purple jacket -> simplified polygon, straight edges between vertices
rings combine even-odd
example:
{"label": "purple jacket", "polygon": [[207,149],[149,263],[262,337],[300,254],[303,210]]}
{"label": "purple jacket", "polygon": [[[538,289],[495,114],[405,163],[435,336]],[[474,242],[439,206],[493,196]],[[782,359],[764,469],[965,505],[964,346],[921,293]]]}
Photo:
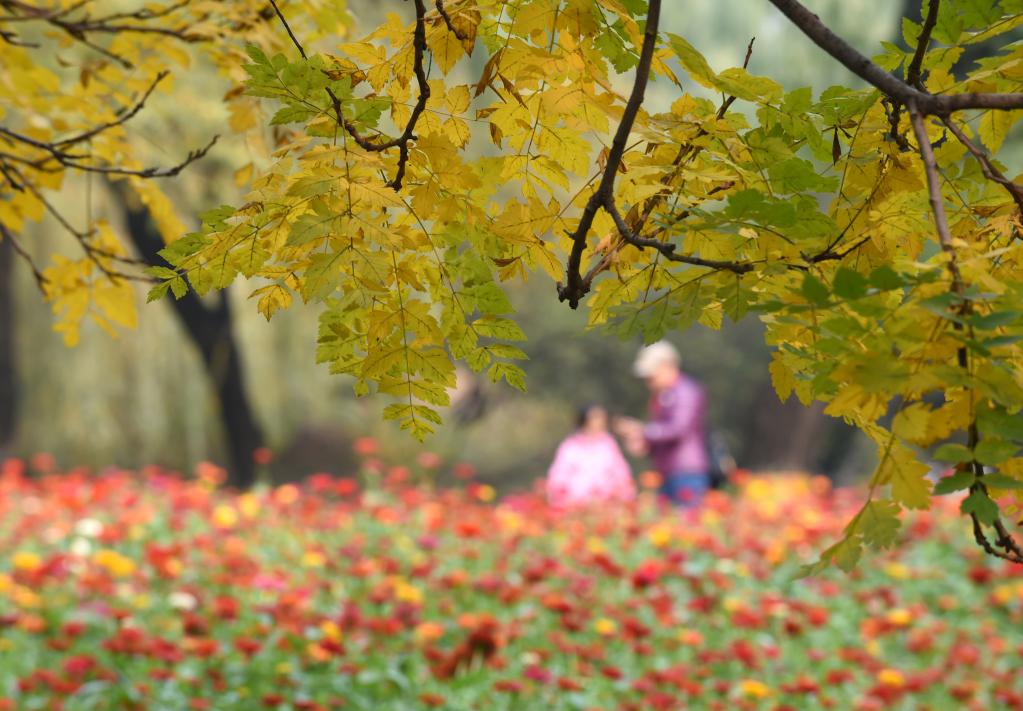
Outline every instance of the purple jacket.
{"label": "purple jacket", "polygon": [[687,376],[681,375],[678,381],[671,387],[659,393],[652,398],[650,406],[651,421],[644,426],[644,436],[655,467],[662,475],[687,473],[692,474],[707,473],[709,469],[709,460],[706,448],[703,422],[706,400],[702,387]]}

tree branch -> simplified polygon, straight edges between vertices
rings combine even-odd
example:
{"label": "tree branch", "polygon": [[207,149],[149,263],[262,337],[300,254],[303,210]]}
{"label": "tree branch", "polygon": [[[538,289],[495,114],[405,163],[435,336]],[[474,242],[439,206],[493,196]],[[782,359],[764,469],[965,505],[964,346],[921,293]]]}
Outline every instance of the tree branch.
{"label": "tree branch", "polygon": [[[76,20],[70,17],[88,4],[83,0],[62,9],[40,7],[21,0],[0,0],[0,6],[12,14],[0,16],[0,24],[39,22],[47,24],[78,42],[128,68],[135,66],[130,61],[89,39],[90,34],[118,35],[123,34],[148,34],[172,37],[187,42],[197,41],[199,37],[189,33],[187,25],[173,27],[145,24],[151,20],[164,18],[189,4],[192,0],[183,0],[161,9],[142,8],[134,11],[113,13],[93,18],[86,12]],[[0,35],[7,43],[22,44],[13,32],[3,31]]]}
{"label": "tree branch", "polygon": [[[910,116],[925,168],[931,205],[941,246],[949,256],[948,268],[952,278],[952,292],[958,294],[963,294],[964,286],[956,259],[956,255],[940,189],[940,178],[936,161],[923,119],[913,103],[909,103]],[[997,537],[993,545],[988,539],[976,514],[970,512],[975,540],[986,553],[1016,563],[1023,563],[1023,550],[1006,529],[1000,518],[996,516],[993,524]],[[970,492],[979,492],[988,497],[988,491],[983,479],[985,473],[983,465],[975,460],[971,463],[977,480],[970,488]],[[979,433],[975,419],[968,428],[968,447],[973,451],[979,442]],[[957,352],[958,366],[969,371],[969,354],[967,348],[963,345]],[[956,322],[953,327],[958,331],[964,330],[962,323]],[[965,314],[969,309],[969,302],[965,302],[961,310]],[[951,123],[945,119],[945,124],[951,128]]]}
{"label": "tree branch", "polygon": [[755,268],[751,262],[735,262],[703,259],[698,257],[675,254],[675,244],[655,239],[638,236],[630,229],[621,215],[615,203],[611,201],[604,206],[614,221],[621,236],[626,242],[640,248],[650,247],[655,249],[668,259],[673,261],[720,270],[726,270],[740,275],[751,271]]}
{"label": "tree branch", "polygon": [[566,270],[566,283],[558,286],[559,300],[568,301],[571,308],[577,308],[579,301],[587,290],[580,273],[582,256],[592,224],[598,210],[612,204],[615,175],[620,167],[629,135],[643,101],[658,37],[658,27],[661,1],[650,0],[644,37],[633,87],[614,137],[601,180],[597,188],[586,203],[577,228],[569,236],[573,243]]}
{"label": "tree branch", "polygon": [[1023,93],[971,93],[940,95],[933,95],[918,89],[885,71],[829,29],[817,16],[796,0],[769,0],[779,10],[811,40],[845,67],[894,100],[907,104],[914,103],[919,114],[945,116],[954,111],[968,109],[993,109],[1006,110],[1023,108]]}
{"label": "tree branch", "polygon": [[921,69],[923,60],[930,43],[931,34],[937,22],[940,0],[929,0],[928,13],[923,23],[914,55],[906,70],[906,83],[921,90]]}

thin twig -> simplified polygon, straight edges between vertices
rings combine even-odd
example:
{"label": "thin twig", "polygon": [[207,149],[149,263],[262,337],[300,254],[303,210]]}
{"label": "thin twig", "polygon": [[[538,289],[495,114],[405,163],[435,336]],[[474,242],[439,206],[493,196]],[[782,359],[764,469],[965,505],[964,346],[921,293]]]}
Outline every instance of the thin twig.
{"label": "thin twig", "polygon": [[613,219],[621,236],[627,243],[642,248],[647,247],[654,248],[669,260],[713,269],[730,271],[740,275],[751,271],[755,268],[751,262],[735,262],[703,259],[698,257],[675,254],[675,244],[656,239],[637,236],[628,226],[617,208],[616,204],[612,201],[604,205],[605,209]]}
{"label": "thin twig", "polygon": [[1008,179],[1001,171],[996,168],[988,156],[972,141],[968,138],[959,126],[947,118],[942,118],[943,123],[974,157],[978,162],[984,175],[990,180],[1003,186],[1015,202],[1023,216],[1023,187]]}
{"label": "thin twig", "polygon": [[2,223],[0,223],[0,235],[4,241],[8,241],[14,250],[28,265],[35,279],[40,290],[45,293],[45,288],[48,281],[36,265],[32,257],[17,240],[12,232]]}
{"label": "thin twig", "polygon": [[142,96],[131,109],[119,114],[118,118],[113,121],[103,124],[71,137],[55,142],[53,146],[61,146],[72,145],[89,139],[105,131],[125,123],[139,113],[153,92],[161,81],[170,75],[169,71],[164,70],[159,72]]}
{"label": "thin twig", "polygon": [[288,34],[292,42],[298,50],[303,59],[308,59],[304,48],[297,38],[275,0],[270,0],[270,3],[277,16]]}
{"label": "thin twig", "polygon": [[954,247],[941,192],[941,184],[937,164],[923,118],[914,102],[910,101],[908,105],[911,121],[918,144],[918,148],[925,168],[930,202],[935,221],[936,229],[941,247],[949,256],[948,266],[953,282],[953,289],[958,292],[962,290],[962,283],[956,260]]}
{"label": "thin twig", "polygon": [[968,109],[995,109],[1006,110],[1023,108],[1023,93],[973,93],[933,95],[918,89],[884,70],[846,42],[823,23],[820,18],[796,0],[769,0],[778,9],[812,41],[848,69],[891,98],[907,105],[913,101],[918,112],[925,115],[947,115],[954,111]]}
{"label": "thin twig", "polygon": [[[368,151],[379,152],[395,147],[399,148],[398,166],[394,177],[387,185],[396,191],[400,191],[406,170],[409,156],[409,144],[415,137],[415,127],[425,108],[431,93],[425,67],[425,56],[428,49],[426,38],[426,8],[423,0],[415,0],[416,20],[413,36],[414,56],[414,70],[417,80],[419,94],[407,124],[399,137],[381,142],[377,142],[361,134],[353,122],[344,117],[340,99],[330,87],[325,88],[330,99],[338,122],[349,133],[359,146]],[[274,10],[303,59],[307,59],[306,51],[292,30],[285,17],[274,0],[269,0]]]}

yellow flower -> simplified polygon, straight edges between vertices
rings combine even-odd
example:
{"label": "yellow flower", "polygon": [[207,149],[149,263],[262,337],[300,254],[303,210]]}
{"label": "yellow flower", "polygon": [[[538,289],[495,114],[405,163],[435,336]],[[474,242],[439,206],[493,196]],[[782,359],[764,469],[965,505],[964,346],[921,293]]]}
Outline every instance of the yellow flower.
{"label": "yellow flower", "polygon": [[20,551],[15,553],[12,559],[12,564],[15,569],[28,572],[32,572],[42,567],[42,560],[40,556],[34,552],[24,551]]}
{"label": "yellow flower", "polygon": [[483,502],[489,502],[493,501],[496,495],[494,488],[488,485],[481,485],[476,490],[476,497]]}
{"label": "yellow flower", "polygon": [[617,631],[617,625],[613,620],[606,618],[599,618],[594,623],[594,628],[597,633],[603,636],[609,636],[615,634]]}
{"label": "yellow flower", "polygon": [[732,596],[727,596],[722,602],[723,609],[729,612],[733,612],[743,606],[742,600]]}
{"label": "yellow flower", "polygon": [[220,504],[214,508],[212,519],[215,526],[222,529],[228,529],[234,527],[237,523],[239,518],[235,509],[229,505],[225,504]]}
{"label": "yellow flower", "polygon": [[103,568],[114,577],[126,577],[131,575],[135,572],[136,566],[133,560],[113,550],[107,549],[102,549],[94,554],[92,558],[93,563]]}
{"label": "yellow flower", "polygon": [[1014,593],[1013,588],[1008,585],[999,585],[993,589],[992,594],[994,601],[1001,605],[1006,605],[1013,599]]}
{"label": "yellow flower", "polygon": [[314,550],[308,550],[303,555],[301,560],[303,567],[315,568],[319,568],[324,566],[326,562],[326,557],[322,552]]}
{"label": "yellow flower", "polygon": [[238,507],[245,518],[252,519],[256,517],[260,510],[261,506],[259,499],[254,493],[246,493],[239,497],[237,501]]}
{"label": "yellow flower", "polygon": [[768,696],[772,693],[770,688],[760,681],[752,679],[745,679],[740,682],[739,687],[742,694],[748,697],[761,699]]}
{"label": "yellow flower", "polygon": [[421,590],[415,586],[399,579],[395,584],[395,588],[394,593],[397,600],[404,602],[415,604],[419,604],[422,600],[423,595]]}
{"label": "yellow flower", "polygon": [[290,663],[286,661],[283,661],[278,663],[275,667],[275,673],[283,675],[290,674],[292,670],[292,667]]}
{"label": "yellow flower", "polygon": [[598,554],[606,552],[606,547],[603,541],[599,538],[592,536],[587,538],[586,543],[587,551],[592,554]]}
{"label": "yellow flower", "polygon": [[320,624],[320,631],[326,639],[336,642],[342,640],[342,632],[340,627],[334,622],[330,620],[326,620]]}
{"label": "yellow flower", "polygon": [[912,620],[912,615],[909,610],[902,608],[896,608],[889,611],[886,616],[886,619],[889,624],[900,627],[908,626]]}
{"label": "yellow flower", "polygon": [[891,668],[886,668],[877,673],[877,678],[880,683],[887,686],[900,687],[905,684],[905,677],[902,672]]}
{"label": "yellow flower", "polygon": [[649,540],[656,548],[663,548],[672,540],[672,531],[670,526],[666,524],[658,524],[650,529],[647,534]]}
{"label": "yellow flower", "polygon": [[910,577],[911,571],[909,567],[902,563],[896,562],[889,562],[884,568],[885,573],[892,578],[898,580],[904,580]]}
{"label": "yellow flower", "polygon": [[10,576],[4,574],[0,574],[0,593],[5,593],[12,588],[13,582]]}

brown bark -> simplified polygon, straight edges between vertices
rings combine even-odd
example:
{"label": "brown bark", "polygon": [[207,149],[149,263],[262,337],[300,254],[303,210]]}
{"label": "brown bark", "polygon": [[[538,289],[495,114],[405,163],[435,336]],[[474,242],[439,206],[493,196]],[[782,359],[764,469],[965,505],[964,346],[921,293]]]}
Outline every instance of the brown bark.
{"label": "brown bark", "polygon": [[[207,304],[190,290],[180,299],[170,299],[170,303],[185,332],[198,350],[217,396],[226,448],[230,460],[228,466],[228,486],[247,488],[254,483],[256,474],[253,453],[263,442],[263,435],[252,407],[245,384],[243,358],[232,332],[232,313],[226,291],[219,292],[215,303]],[[129,236],[141,258],[153,264],[162,263],[158,253],[165,245],[145,211],[125,205],[124,214]]]}

